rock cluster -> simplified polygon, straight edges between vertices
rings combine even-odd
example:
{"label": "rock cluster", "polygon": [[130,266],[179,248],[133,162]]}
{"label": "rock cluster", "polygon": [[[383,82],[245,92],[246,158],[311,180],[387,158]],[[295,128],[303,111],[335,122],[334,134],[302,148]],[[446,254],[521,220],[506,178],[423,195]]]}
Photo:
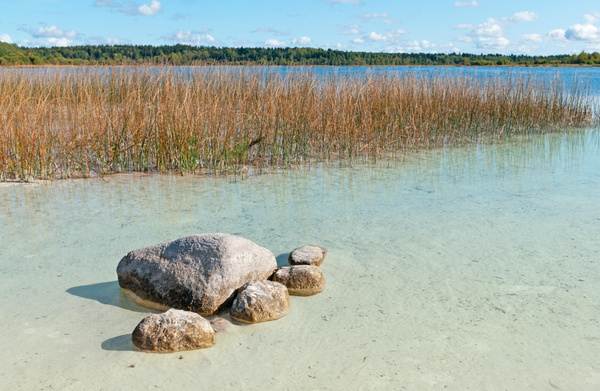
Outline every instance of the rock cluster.
{"label": "rock cluster", "polygon": [[324,291],[325,281],[320,267],[327,252],[326,248],[315,246],[298,247],[290,254],[288,261],[293,266],[277,269],[276,260],[272,252],[244,238],[227,234],[203,234],[188,236],[169,242],[135,250],[127,254],[119,263],[117,270],[119,284],[138,304],[168,312],[148,316],[139,323],[132,335],[132,343],[140,350],[151,352],[171,352],[209,347],[215,344],[215,333],[227,332],[233,325],[224,318],[216,317],[209,322],[200,315],[210,316],[231,305],[230,315],[235,320],[247,323],[265,322],[281,318],[289,312],[290,302],[289,295],[313,295]]}

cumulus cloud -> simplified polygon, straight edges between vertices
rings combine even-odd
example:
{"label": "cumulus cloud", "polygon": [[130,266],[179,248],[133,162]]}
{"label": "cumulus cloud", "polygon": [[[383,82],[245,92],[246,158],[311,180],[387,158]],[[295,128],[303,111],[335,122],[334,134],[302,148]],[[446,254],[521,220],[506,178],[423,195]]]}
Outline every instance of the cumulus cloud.
{"label": "cumulus cloud", "polygon": [[572,41],[587,41],[592,42],[600,40],[600,29],[592,24],[587,24],[583,25],[577,24],[568,28],[565,32],[564,36],[567,40]]}
{"label": "cumulus cloud", "polygon": [[402,41],[402,35],[408,33],[404,30],[400,29],[393,30],[388,30],[386,33],[382,34],[373,31],[361,38],[363,41],[380,42],[388,42],[397,43]]}
{"label": "cumulus cloud", "polygon": [[551,40],[555,40],[560,41],[565,40],[565,34],[566,30],[562,29],[554,29],[547,33],[546,37]]}
{"label": "cumulus cloud", "polygon": [[496,50],[504,48],[510,44],[509,40],[503,37],[480,37],[474,40],[475,46],[476,48],[485,49],[492,49]]}
{"label": "cumulus cloud", "polygon": [[522,12],[516,12],[509,20],[513,22],[531,22],[536,20],[539,16],[539,14],[534,12],[524,11]]}
{"label": "cumulus cloud", "polygon": [[292,40],[292,44],[297,45],[303,46],[308,45],[312,42],[312,40],[311,38],[306,36],[302,36],[302,37],[295,39]]}
{"label": "cumulus cloud", "polygon": [[338,30],[338,33],[344,35],[359,35],[360,33],[358,24],[354,24],[352,25],[346,26],[344,30]]}
{"label": "cumulus cloud", "polygon": [[202,33],[195,31],[190,31],[184,32],[180,30],[176,30],[174,33],[170,34],[163,35],[161,38],[165,40],[174,44],[181,44],[195,46],[200,46],[215,43],[215,38],[208,34]]}
{"label": "cumulus cloud", "polygon": [[387,39],[387,37],[385,35],[376,33],[377,32],[370,32],[365,38],[371,41],[386,41]]}
{"label": "cumulus cloud", "polygon": [[356,44],[361,44],[365,42],[365,40],[361,38],[356,38],[351,41]]}
{"label": "cumulus cloud", "polygon": [[[527,22],[531,22],[535,20],[539,17],[538,13],[527,11],[515,12],[511,17],[505,17],[497,19],[490,17],[480,24],[462,24],[454,26],[454,29],[463,30],[470,30],[465,34],[458,37],[457,40],[468,43],[473,43],[476,48],[485,49],[502,49],[506,47],[511,43],[508,39],[504,37],[506,28],[516,23]],[[542,40],[540,35],[535,34],[524,35],[521,41],[529,40],[529,42],[538,42]]]}
{"label": "cumulus cloud", "polygon": [[525,43],[532,43],[543,42],[543,37],[539,34],[525,34],[521,36],[521,41]]}
{"label": "cumulus cloud", "polygon": [[39,38],[43,37],[46,38],[66,38],[71,39],[77,37],[78,33],[73,30],[68,30],[66,31],[61,29],[54,25],[49,26],[43,26],[39,27],[36,31],[30,32],[34,37]]}
{"label": "cumulus cloud", "polygon": [[477,0],[473,0],[469,2],[465,2],[457,1],[454,3],[454,7],[472,7],[479,6],[479,2]]}
{"label": "cumulus cloud", "polygon": [[361,5],[365,4],[361,1],[359,0],[326,0],[327,3],[334,4],[346,4]]}
{"label": "cumulus cloud", "polygon": [[593,24],[600,20],[600,12],[597,12],[595,11],[588,14],[585,14],[583,17],[587,24]]}
{"label": "cumulus cloud", "polygon": [[283,41],[275,39],[270,39],[266,41],[265,42],[265,46],[272,47],[282,47],[286,46],[286,43]]}
{"label": "cumulus cloud", "polygon": [[2,42],[12,44],[13,42],[11,38],[8,34],[1,34],[0,37],[0,42]]}
{"label": "cumulus cloud", "polygon": [[162,4],[157,0],[152,0],[150,4],[149,5],[145,4],[142,5],[137,8],[137,11],[139,15],[150,16],[154,15],[162,10]]}
{"label": "cumulus cloud", "polygon": [[150,4],[143,4],[139,6],[134,2],[128,2],[127,6],[124,6],[114,0],[96,0],[93,5],[97,7],[114,8],[123,13],[131,15],[152,16],[161,11],[162,9],[162,4],[157,0],[151,0]]}

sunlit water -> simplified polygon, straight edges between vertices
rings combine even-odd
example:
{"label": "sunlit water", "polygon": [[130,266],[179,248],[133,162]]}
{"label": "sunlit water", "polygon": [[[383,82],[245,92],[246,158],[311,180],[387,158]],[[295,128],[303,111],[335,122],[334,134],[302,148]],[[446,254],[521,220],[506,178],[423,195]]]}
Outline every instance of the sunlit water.
{"label": "sunlit water", "polygon": [[[395,389],[422,390],[599,390],[600,386],[600,139],[598,131],[544,136],[497,145],[430,151],[407,156],[405,161],[315,166],[285,172],[246,177],[111,176],[103,180],[56,181],[50,184],[3,185],[0,189],[0,292],[2,323],[0,338],[0,388],[8,390],[221,389],[242,390],[372,390]],[[132,350],[130,335],[137,323],[152,311],[136,306],[118,290],[115,266],[129,250],[195,233],[224,232],[242,235],[272,250],[282,265],[291,249],[306,244],[324,245],[330,251],[322,267],[328,283],[325,292],[311,297],[292,297],[290,314],[280,320],[254,325],[235,325],[231,332],[218,335],[215,348],[171,354],[149,354]]]}

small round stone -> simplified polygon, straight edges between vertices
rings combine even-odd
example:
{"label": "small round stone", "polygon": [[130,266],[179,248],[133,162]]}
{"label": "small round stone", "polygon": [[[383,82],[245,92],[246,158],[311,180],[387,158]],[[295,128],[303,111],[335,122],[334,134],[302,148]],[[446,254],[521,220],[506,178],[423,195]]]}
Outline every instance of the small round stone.
{"label": "small round stone", "polygon": [[213,346],[216,341],[215,334],[208,320],[204,318],[196,313],[180,310],[172,309],[161,314],[154,314],[146,317],[138,324],[132,334],[132,342],[134,346],[143,351],[151,352],[164,353],[205,348]]}
{"label": "small round stone", "polygon": [[230,314],[235,320],[251,323],[263,322],[278,319],[286,315],[289,311],[290,302],[288,290],[284,285],[278,282],[263,280],[248,282],[240,290],[232,305]]}
{"label": "small round stone", "polygon": [[272,279],[285,285],[291,295],[307,296],[316,294],[322,292],[325,288],[325,280],[321,268],[316,266],[308,265],[294,265],[296,266],[285,267],[277,270]]}
{"label": "small round stone", "polygon": [[291,252],[288,258],[288,262],[292,265],[308,265],[321,266],[324,260],[327,253],[327,249],[323,247],[310,245],[297,248]]}

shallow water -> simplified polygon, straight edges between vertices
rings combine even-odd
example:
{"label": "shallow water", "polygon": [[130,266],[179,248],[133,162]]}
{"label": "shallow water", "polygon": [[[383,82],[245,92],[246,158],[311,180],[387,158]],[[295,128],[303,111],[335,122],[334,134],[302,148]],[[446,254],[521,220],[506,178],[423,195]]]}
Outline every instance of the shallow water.
{"label": "shallow water", "polygon": [[[497,145],[430,151],[407,156],[404,161],[355,164],[344,167],[332,164],[258,176],[217,178],[129,175],[92,180],[59,181],[46,185],[5,185],[0,187],[0,294],[3,331],[0,336],[0,383],[5,390],[153,389],[336,390],[344,389],[473,390],[600,390],[600,136],[598,131],[543,136]],[[310,297],[292,297],[291,314],[279,320],[257,325],[236,325],[230,333],[218,335],[215,348],[172,354],[148,354],[132,350],[129,333],[150,310],[138,307],[119,291],[115,269],[118,262],[131,249],[201,232],[226,232],[242,235],[272,250],[282,264],[290,250],[305,244],[324,245],[330,251],[322,267],[328,283],[324,293]]]}

